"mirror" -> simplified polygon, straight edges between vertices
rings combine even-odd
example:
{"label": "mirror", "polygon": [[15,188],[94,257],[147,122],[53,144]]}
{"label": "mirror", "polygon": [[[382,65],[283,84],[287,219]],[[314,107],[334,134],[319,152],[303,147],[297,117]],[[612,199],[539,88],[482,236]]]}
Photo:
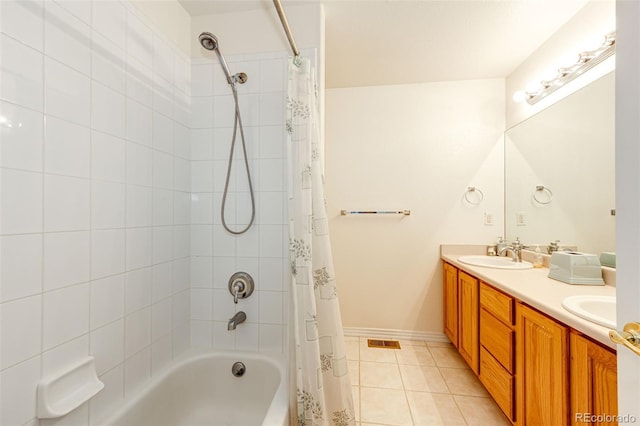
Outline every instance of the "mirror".
{"label": "mirror", "polygon": [[615,117],[614,78],[615,72],[611,72],[510,129],[505,134],[505,234],[509,242],[518,237],[526,245],[540,244],[541,251],[546,254],[546,247],[551,241],[560,240],[560,246],[575,246],[579,252],[598,254],[605,251],[615,251]]}

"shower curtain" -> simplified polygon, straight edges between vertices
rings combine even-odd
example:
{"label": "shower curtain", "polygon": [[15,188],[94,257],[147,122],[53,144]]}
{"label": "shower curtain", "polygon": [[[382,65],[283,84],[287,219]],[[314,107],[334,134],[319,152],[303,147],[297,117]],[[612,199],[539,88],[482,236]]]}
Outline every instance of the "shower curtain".
{"label": "shower curtain", "polygon": [[323,146],[320,140],[317,87],[309,59],[302,59],[299,67],[290,61],[286,122],[288,155],[289,221],[289,248],[290,254],[295,351],[298,422],[298,426],[325,425],[345,426],[355,424],[355,416],[342,327],[335,282],[323,185]]}

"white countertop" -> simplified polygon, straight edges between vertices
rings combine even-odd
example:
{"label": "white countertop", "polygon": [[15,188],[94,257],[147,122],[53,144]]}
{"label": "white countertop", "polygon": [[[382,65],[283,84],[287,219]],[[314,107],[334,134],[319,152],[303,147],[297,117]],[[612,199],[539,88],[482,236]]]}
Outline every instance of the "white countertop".
{"label": "white countertop", "polygon": [[600,295],[615,296],[616,288],[608,285],[598,286],[572,285],[548,278],[549,269],[545,268],[522,270],[508,270],[474,266],[462,263],[457,260],[461,256],[469,254],[469,250],[461,249],[456,253],[455,247],[461,246],[451,246],[447,249],[443,246],[440,257],[445,261],[514,297],[572,328],[611,348],[616,349],[616,345],[608,337],[609,329],[581,318],[569,312],[562,307],[561,303],[564,298],[575,295]]}

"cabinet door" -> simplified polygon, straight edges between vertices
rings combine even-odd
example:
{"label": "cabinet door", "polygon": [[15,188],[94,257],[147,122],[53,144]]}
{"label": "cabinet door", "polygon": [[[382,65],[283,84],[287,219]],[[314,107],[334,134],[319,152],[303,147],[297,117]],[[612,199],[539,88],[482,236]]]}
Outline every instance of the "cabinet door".
{"label": "cabinet door", "polygon": [[458,327],[458,341],[459,345],[458,349],[461,355],[477,375],[479,371],[479,295],[479,281],[475,278],[462,271],[458,271],[458,318],[459,322]]}
{"label": "cabinet door", "polygon": [[444,294],[444,331],[446,335],[457,349],[458,345],[458,269],[448,263],[444,263],[444,269],[443,276],[444,286],[443,290]]}
{"label": "cabinet door", "polygon": [[[617,363],[616,354],[572,331],[570,340],[571,360],[570,370],[571,374],[571,420],[573,425],[612,425],[617,424],[614,418],[618,413],[617,400]],[[596,422],[586,416],[586,414],[596,415]],[[609,416],[609,418],[601,417],[597,416]]]}
{"label": "cabinet door", "polygon": [[517,361],[516,365],[517,409],[516,421],[518,425],[537,426],[562,426],[569,423],[568,390],[568,332],[567,328],[548,317],[518,302],[516,309],[516,319]]}

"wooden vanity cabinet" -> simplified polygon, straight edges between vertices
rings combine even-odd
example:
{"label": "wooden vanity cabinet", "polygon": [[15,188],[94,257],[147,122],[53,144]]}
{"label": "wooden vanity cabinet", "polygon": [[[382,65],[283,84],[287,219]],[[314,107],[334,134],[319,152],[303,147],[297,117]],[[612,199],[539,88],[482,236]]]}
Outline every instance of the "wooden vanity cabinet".
{"label": "wooden vanity cabinet", "polygon": [[515,383],[515,333],[514,329],[515,309],[513,298],[493,288],[482,281],[479,288],[480,318],[480,364],[479,379],[504,413],[511,421],[515,421],[515,403],[514,399]]}
{"label": "wooden vanity cabinet", "polygon": [[586,413],[597,416],[608,415],[609,419],[596,417],[597,420],[610,420],[618,414],[617,402],[617,359],[614,351],[594,342],[577,332],[572,330],[570,336],[571,364],[570,368],[571,380],[571,425],[616,425],[615,421],[593,421],[584,417]]}
{"label": "wooden vanity cabinet", "polygon": [[532,426],[563,426],[569,424],[569,331],[567,327],[522,303],[518,302],[516,306],[516,387],[517,403],[516,424]]}
{"label": "wooden vanity cabinet", "polygon": [[445,334],[451,341],[456,348],[458,347],[458,269],[450,264],[445,262],[443,266],[443,278],[444,286],[443,290],[444,294],[444,304],[443,308],[444,314],[444,330]]}
{"label": "wooden vanity cabinet", "polygon": [[458,271],[458,351],[477,376],[479,372],[479,280],[463,271]]}

